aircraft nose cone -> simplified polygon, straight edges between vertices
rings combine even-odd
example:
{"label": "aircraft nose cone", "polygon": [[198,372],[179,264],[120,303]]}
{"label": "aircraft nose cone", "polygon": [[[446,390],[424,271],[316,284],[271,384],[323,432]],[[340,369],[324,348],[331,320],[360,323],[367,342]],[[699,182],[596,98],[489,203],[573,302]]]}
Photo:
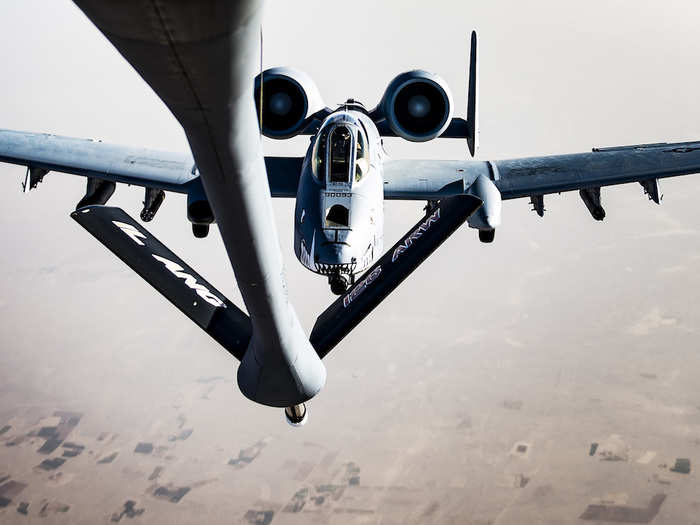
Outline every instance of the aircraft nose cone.
{"label": "aircraft nose cone", "polygon": [[325,244],[318,252],[319,262],[327,264],[339,264],[350,263],[353,254],[351,247],[346,244]]}

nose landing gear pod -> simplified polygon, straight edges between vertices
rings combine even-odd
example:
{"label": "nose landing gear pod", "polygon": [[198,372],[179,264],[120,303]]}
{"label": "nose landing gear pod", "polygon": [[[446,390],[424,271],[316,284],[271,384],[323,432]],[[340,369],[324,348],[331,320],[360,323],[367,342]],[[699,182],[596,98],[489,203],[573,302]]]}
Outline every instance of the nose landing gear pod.
{"label": "nose landing gear pod", "polygon": [[339,273],[335,273],[329,277],[329,282],[331,289],[332,293],[336,295],[340,295],[344,294],[348,287],[349,283],[347,279],[343,274]]}
{"label": "nose landing gear pod", "polygon": [[308,411],[306,407],[305,403],[294,405],[295,406],[286,407],[284,411],[285,417],[287,421],[291,426],[296,427],[303,426],[307,422],[308,416]]}

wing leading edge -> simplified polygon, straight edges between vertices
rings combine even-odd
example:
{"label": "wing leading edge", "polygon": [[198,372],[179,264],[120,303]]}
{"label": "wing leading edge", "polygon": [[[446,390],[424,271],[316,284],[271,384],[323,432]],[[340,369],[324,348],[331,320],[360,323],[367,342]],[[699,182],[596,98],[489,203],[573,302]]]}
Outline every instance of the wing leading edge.
{"label": "wing leading edge", "polygon": [[411,229],[389,250],[342,296],[335,301],[318,317],[310,336],[311,343],[320,357],[324,357],[392,292],[475,212],[483,205],[479,198],[469,195],[459,195],[442,200],[434,206],[428,208],[424,217]]}
{"label": "wing leading edge", "polygon": [[384,164],[384,191],[386,199],[416,200],[437,199],[464,193],[479,175],[487,176],[495,183],[505,200],[578,190],[596,190],[600,187],[635,182],[642,183],[652,199],[656,179],[700,173],[700,141],[678,143],[664,143],[606,148],[594,148],[593,152],[489,161],[387,160]]}

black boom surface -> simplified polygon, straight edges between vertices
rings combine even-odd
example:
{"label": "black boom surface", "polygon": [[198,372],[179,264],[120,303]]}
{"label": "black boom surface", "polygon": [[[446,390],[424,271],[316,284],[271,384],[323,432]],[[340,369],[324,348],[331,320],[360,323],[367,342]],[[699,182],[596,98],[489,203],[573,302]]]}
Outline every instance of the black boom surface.
{"label": "black boom surface", "polygon": [[347,292],[328,307],[318,318],[311,333],[310,342],[320,357],[324,357],[382,301],[474,213],[482,204],[481,199],[468,195],[459,195],[442,200],[398,242],[377,261]]}
{"label": "black boom surface", "polygon": [[242,359],[251,336],[251,324],[247,315],[238,308],[131,217],[120,208],[95,205],[78,209],[70,215],[75,220],[220,344],[237,359]]}

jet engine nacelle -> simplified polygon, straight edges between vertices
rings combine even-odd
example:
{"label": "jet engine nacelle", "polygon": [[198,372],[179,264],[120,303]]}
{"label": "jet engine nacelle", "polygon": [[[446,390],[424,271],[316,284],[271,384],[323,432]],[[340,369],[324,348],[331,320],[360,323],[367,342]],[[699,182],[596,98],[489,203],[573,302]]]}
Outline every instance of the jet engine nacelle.
{"label": "jet engine nacelle", "polygon": [[391,81],[384,94],[380,103],[380,110],[392,131],[398,136],[410,141],[422,142],[434,139],[443,133],[450,123],[452,114],[452,97],[448,87],[444,80],[435,74],[420,70],[415,70],[400,74]]}
{"label": "jet engine nacelle", "polygon": [[[301,132],[308,122],[309,117],[325,107],[317,87],[311,78],[303,72],[294,69],[283,67],[278,67],[265,70],[262,74],[262,133],[267,137],[277,139],[284,139],[292,137]],[[259,115],[261,99],[261,74],[255,78],[255,102]]]}

